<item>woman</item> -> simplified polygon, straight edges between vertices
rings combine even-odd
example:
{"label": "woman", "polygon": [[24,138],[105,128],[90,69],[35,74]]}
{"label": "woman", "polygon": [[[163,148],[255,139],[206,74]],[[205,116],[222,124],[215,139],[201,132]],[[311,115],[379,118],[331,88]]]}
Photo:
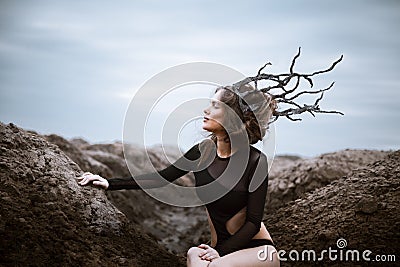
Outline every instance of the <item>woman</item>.
{"label": "woman", "polygon": [[[211,245],[201,244],[196,247],[191,247],[187,253],[187,266],[279,266],[279,260],[271,237],[262,221],[267,190],[268,180],[267,157],[257,149],[250,145],[262,140],[268,128],[268,123],[276,107],[274,101],[267,95],[257,91],[251,85],[244,85],[237,90],[230,86],[218,87],[210,104],[204,111],[203,129],[211,133],[210,137],[194,146],[173,164],[160,171],[127,178],[106,179],[86,172],[78,183],[82,186],[92,184],[108,190],[154,188],[159,187],[166,184],[154,178],[159,175],[171,182],[192,170],[195,176],[197,196],[205,203],[211,234]],[[201,188],[211,183],[213,190]]]}

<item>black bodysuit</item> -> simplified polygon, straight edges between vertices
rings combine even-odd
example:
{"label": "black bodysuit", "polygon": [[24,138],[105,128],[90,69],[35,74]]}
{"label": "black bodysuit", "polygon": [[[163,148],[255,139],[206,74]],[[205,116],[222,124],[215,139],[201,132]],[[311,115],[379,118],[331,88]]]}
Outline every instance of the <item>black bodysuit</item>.
{"label": "black bodysuit", "polygon": [[[217,238],[216,250],[222,256],[241,249],[265,245],[273,245],[272,241],[265,239],[252,239],[260,230],[264,209],[268,183],[268,165],[266,156],[257,149],[251,146],[249,152],[243,152],[239,150],[230,157],[226,158],[220,158],[215,151],[208,156],[209,162],[213,162],[207,167],[202,169],[198,167],[201,156],[199,148],[199,144],[196,144],[173,164],[160,171],[153,173],[149,173],[135,176],[135,180],[140,180],[140,187],[132,177],[108,179],[109,185],[108,190],[130,189],[153,188],[157,188],[167,184],[159,179],[157,173],[163,177],[167,181],[172,182],[192,170],[195,176],[196,192],[200,200],[202,200],[206,207],[216,232]],[[246,220],[241,228],[231,235],[226,228],[227,221],[240,211],[246,206]],[[216,181],[218,182],[212,185],[212,189],[203,187],[210,183]],[[221,191],[226,193],[218,199],[212,198],[217,194],[221,195]],[[229,161],[235,163],[233,167],[231,163],[227,169]],[[240,160],[243,164],[237,164]],[[242,174],[240,179],[237,177]],[[229,190],[225,188],[233,188]]]}

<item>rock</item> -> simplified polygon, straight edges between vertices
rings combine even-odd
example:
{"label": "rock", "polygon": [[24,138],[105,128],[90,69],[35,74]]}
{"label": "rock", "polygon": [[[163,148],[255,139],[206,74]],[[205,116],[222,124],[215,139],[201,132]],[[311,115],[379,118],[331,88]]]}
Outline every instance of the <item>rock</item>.
{"label": "rock", "polygon": [[[383,158],[384,156],[388,155],[388,151],[354,150],[347,149],[341,151],[323,154],[315,158],[303,159],[298,157],[291,161],[287,160],[284,162],[283,167],[279,167],[279,156],[277,163],[273,162],[272,166],[275,167],[275,171],[270,172],[269,179],[267,201],[266,206],[268,210],[273,211],[291,201],[303,197],[305,193],[310,192],[318,188],[325,186],[334,181],[340,179],[345,176],[351,171]],[[295,186],[292,183],[294,180]]]}
{"label": "rock", "polygon": [[[301,251],[305,249],[321,251],[330,247],[337,250],[337,243],[339,239],[344,239],[347,243],[346,249],[356,249],[361,252],[368,249],[375,255],[399,255],[400,241],[399,227],[400,215],[399,203],[400,195],[400,176],[398,170],[400,163],[400,150],[388,154],[381,159],[349,172],[346,179],[340,179],[325,186],[318,188],[295,201],[272,212],[266,212],[264,217],[266,226],[278,248],[288,251],[293,250]],[[354,266],[354,262],[332,262],[324,261],[317,264],[321,266]],[[308,262],[287,262],[284,266],[309,266]]]}
{"label": "rock", "polygon": [[[31,132],[26,132],[13,124],[7,125],[0,123],[0,139],[2,150],[0,157],[0,191],[2,199],[0,203],[0,245],[1,251],[0,266],[113,266],[120,264],[131,266],[185,266],[184,259],[171,254],[144,233],[140,231],[138,226],[129,221],[120,211],[116,209],[106,197],[104,191],[90,187],[80,187],[74,179],[84,172],[56,146],[48,142],[40,136]],[[34,174],[35,179],[31,178],[29,170]]]}
{"label": "rock", "polygon": [[378,204],[376,200],[370,197],[364,197],[357,203],[356,208],[356,212],[361,212],[367,214],[371,214],[377,211],[378,209]]}
{"label": "rock", "polygon": [[[79,166],[84,172],[89,171],[100,175],[104,177],[112,177],[112,171],[103,163],[98,161],[89,154],[77,147],[74,143],[70,142],[62,137],[54,134],[43,136],[48,141],[56,145],[74,162],[79,165]],[[75,141],[75,143],[82,145],[82,143]]]}

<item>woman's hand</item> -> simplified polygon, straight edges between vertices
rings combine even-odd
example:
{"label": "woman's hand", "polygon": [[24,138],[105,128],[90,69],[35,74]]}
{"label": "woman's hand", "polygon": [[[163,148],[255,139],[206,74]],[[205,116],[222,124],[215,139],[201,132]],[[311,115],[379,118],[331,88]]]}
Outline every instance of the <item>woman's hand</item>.
{"label": "woman's hand", "polygon": [[108,181],[104,178],[98,175],[95,175],[89,172],[86,172],[80,177],[75,178],[77,179],[79,185],[84,186],[88,185],[90,183],[94,185],[103,189],[107,189],[109,186],[109,185]]}
{"label": "woman's hand", "polygon": [[220,257],[218,252],[213,248],[211,246],[204,244],[202,244],[197,247],[205,249],[204,250],[203,252],[199,254],[199,256],[202,260],[206,260],[211,261],[215,259]]}

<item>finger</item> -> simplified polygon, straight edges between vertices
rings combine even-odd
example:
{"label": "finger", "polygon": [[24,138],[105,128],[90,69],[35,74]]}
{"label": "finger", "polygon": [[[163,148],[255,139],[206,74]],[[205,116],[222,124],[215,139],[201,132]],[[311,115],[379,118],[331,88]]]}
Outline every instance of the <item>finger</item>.
{"label": "finger", "polygon": [[209,253],[205,253],[202,257],[202,259],[204,259],[208,257],[209,255]]}
{"label": "finger", "polygon": [[88,180],[89,177],[90,179],[90,176],[86,175],[88,176],[83,176],[83,178],[81,182],[84,182]]}
{"label": "finger", "polygon": [[95,176],[85,176],[84,179],[79,183],[82,185],[86,185],[94,180],[96,180]]}
{"label": "finger", "polygon": [[212,261],[214,259],[218,256],[214,255],[210,255],[212,256],[208,257],[208,260]]}
{"label": "finger", "polygon": [[90,175],[89,177],[89,175],[85,177],[86,179],[86,184],[87,184],[94,181],[98,180],[96,176]]}
{"label": "finger", "polygon": [[87,172],[83,173],[80,177],[77,177],[77,179],[81,179],[87,176],[92,175],[93,175],[93,174],[89,172]]}
{"label": "finger", "polygon": [[83,177],[79,177],[81,178],[80,181],[77,182],[80,184],[82,184],[85,180],[87,178]]}
{"label": "finger", "polygon": [[205,248],[206,253],[211,254],[209,255],[216,253],[216,250],[214,248],[210,247],[206,249]]}
{"label": "finger", "polygon": [[87,178],[83,178],[80,182],[77,183],[81,185],[86,185],[87,183]]}
{"label": "finger", "polygon": [[104,187],[105,186],[104,182],[99,181],[95,181],[94,180],[93,185],[101,187]]}

